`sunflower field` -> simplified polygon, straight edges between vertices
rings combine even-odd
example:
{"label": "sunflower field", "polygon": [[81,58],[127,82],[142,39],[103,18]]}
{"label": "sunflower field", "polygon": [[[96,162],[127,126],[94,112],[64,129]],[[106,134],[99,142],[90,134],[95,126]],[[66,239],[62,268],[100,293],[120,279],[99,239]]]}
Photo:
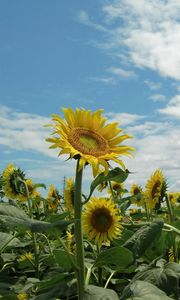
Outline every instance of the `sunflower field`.
{"label": "sunflower field", "polygon": [[[161,300],[180,299],[179,283],[180,273],[180,193],[169,190],[168,181],[162,170],[158,169],[150,174],[145,186],[141,186],[136,175],[134,183],[127,189],[128,178],[132,173],[127,169],[123,162],[123,156],[133,156],[134,148],[122,143],[132,137],[124,133],[117,123],[107,123],[101,109],[94,112],[89,110],[64,108],[64,120],[57,115],[52,115],[52,123],[47,125],[52,129],[52,136],[47,139],[51,149],[56,148],[60,150],[59,155],[66,154],[68,158],[76,160],[76,170],[72,171],[72,176],[64,179],[63,187],[58,189],[51,183],[48,188],[42,183],[35,183],[31,178],[27,178],[25,172],[12,163],[8,164],[0,175],[0,299],[5,300],[101,300],[131,300]],[[94,178],[86,191],[82,191],[83,173],[84,168],[90,168]],[[117,165],[112,168],[111,161]],[[62,173],[59,178],[64,178]],[[44,193],[39,192],[44,188]]]}

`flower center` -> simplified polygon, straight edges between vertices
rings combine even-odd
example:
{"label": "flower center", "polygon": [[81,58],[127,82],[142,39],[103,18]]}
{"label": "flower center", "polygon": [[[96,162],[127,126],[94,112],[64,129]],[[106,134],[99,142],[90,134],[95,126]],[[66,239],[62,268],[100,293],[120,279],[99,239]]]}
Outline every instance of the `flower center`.
{"label": "flower center", "polygon": [[68,136],[68,139],[71,145],[77,150],[84,154],[91,155],[98,157],[98,156],[105,155],[108,151],[108,144],[106,140],[103,137],[96,133],[90,130],[82,128],[73,128],[70,132]]}
{"label": "flower center", "polygon": [[134,191],[134,195],[136,195],[140,193],[140,189],[136,187],[136,189],[135,187],[133,193]]}
{"label": "flower center", "polygon": [[109,210],[103,207],[104,208],[100,208],[93,212],[91,220],[93,228],[99,232],[107,232],[111,226],[113,221],[112,216],[110,214]]}

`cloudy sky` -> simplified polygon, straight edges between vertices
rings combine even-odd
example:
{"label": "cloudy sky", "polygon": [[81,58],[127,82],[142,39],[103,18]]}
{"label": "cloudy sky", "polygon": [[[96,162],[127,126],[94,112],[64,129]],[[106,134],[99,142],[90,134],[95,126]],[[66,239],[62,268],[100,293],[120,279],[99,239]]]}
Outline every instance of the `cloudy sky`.
{"label": "cloudy sky", "polygon": [[[180,20],[179,16],[180,6],[180,0],[93,0],[89,1],[75,0],[2,1],[0,3],[0,144],[1,159],[0,172],[11,161],[24,170],[37,182],[53,183],[58,187],[62,186],[63,176],[74,176],[74,161],[65,161],[66,157],[57,158],[57,151],[48,149],[48,144],[44,139],[50,135],[50,130],[42,126],[50,121],[50,115],[54,113],[62,115],[61,107],[81,107],[94,110],[102,107],[108,120],[118,121],[126,133],[132,134],[134,138],[126,143],[135,147],[136,151],[133,159],[123,159],[128,169],[134,173],[130,175],[127,181],[127,185],[136,182],[143,185],[157,167],[162,169],[169,182],[169,190],[174,191],[180,191]],[[91,178],[90,169],[86,168],[85,173],[85,182]]]}

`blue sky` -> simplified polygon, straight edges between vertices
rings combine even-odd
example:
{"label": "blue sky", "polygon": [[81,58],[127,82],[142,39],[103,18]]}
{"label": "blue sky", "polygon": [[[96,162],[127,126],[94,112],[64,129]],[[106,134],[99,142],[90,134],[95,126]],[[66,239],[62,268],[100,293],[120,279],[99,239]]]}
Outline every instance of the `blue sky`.
{"label": "blue sky", "polygon": [[[73,161],[65,163],[65,158],[57,158],[57,152],[49,149],[45,139],[51,132],[42,126],[49,122],[50,115],[54,113],[61,114],[60,107],[82,107],[93,110],[103,108],[108,120],[118,121],[123,129],[135,137],[127,142],[136,148],[135,158],[131,159],[123,159],[129,170],[135,172],[127,181],[127,185],[137,182],[143,185],[156,168],[161,168],[168,179],[170,189],[180,191],[179,169],[180,165],[180,27],[179,15],[180,2],[176,0],[167,1],[163,0],[122,0],[102,1],[98,0],[86,1],[79,0],[71,1],[46,0],[32,1],[5,1],[1,0],[0,5],[0,126],[1,171],[10,161],[23,169],[37,182],[54,183],[58,188],[61,184],[64,176],[75,176],[72,172]],[[90,170],[86,168],[85,182],[91,178]]]}

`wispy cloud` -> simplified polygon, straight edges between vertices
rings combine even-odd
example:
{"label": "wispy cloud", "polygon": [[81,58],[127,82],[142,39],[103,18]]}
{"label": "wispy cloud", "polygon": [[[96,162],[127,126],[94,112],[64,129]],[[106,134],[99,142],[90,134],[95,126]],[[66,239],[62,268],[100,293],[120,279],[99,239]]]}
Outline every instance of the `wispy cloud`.
{"label": "wispy cloud", "polygon": [[89,77],[89,79],[94,81],[109,85],[109,84],[112,85],[116,84],[116,80],[112,77]]}
{"label": "wispy cloud", "polygon": [[144,82],[149,88],[151,90],[155,91],[160,89],[161,87],[161,83],[159,82],[154,82],[148,79],[147,78]]}
{"label": "wispy cloud", "polygon": [[78,13],[76,18],[78,22],[82,23],[83,24],[91,27],[97,30],[104,32],[109,32],[109,30],[102,25],[97,23],[92,20],[91,19],[86,11],[83,10]]}
{"label": "wispy cloud", "polygon": [[166,100],[166,96],[162,94],[154,94],[152,95],[148,98],[154,102],[161,102]]}
{"label": "wispy cloud", "polygon": [[134,71],[130,70],[125,70],[121,68],[117,67],[119,68],[115,67],[110,67],[112,68],[108,68],[107,71],[121,78],[126,78],[128,79],[133,78],[137,78],[137,74]]}

